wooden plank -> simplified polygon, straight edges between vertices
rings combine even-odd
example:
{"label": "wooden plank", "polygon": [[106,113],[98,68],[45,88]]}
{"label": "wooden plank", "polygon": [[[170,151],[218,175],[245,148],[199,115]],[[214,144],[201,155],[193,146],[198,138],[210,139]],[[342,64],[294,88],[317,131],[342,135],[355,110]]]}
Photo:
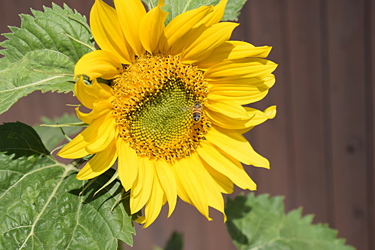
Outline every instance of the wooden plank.
{"label": "wooden plank", "polygon": [[321,67],[322,56],[320,39],[321,33],[320,6],[319,1],[309,1],[287,0],[287,28],[289,34],[289,38],[288,42],[289,50],[292,90],[290,95],[292,103],[292,111],[293,116],[291,121],[294,135],[293,147],[295,151],[294,156],[294,162],[296,174],[296,186],[295,193],[298,206],[304,206],[304,213],[311,213],[315,214],[315,222],[329,222],[329,208],[327,203],[330,199],[328,190],[332,188],[331,183],[327,175],[326,156],[329,152],[326,145],[326,132],[324,129],[325,108],[323,104],[323,94],[325,90],[322,81],[323,77]]}
{"label": "wooden plank", "polygon": [[80,102],[74,97],[73,97],[72,93],[68,94],[46,93],[42,94],[39,90],[26,97],[23,97],[6,112],[0,115],[0,125],[4,122],[11,122],[20,121],[29,125],[33,125],[40,124],[40,116],[46,116],[50,118],[62,116],[65,113],[74,113],[74,107],[67,107],[66,104],[77,104]]}
{"label": "wooden plank", "polygon": [[327,8],[329,43],[329,51],[327,60],[329,60],[330,78],[329,82],[330,88],[329,96],[331,105],[332,160],[333,166],[334,200],[335,206],[334,213],[335,225],[341,237],[347,238],[348,242],[359,249],[369,249],[369,243],[367,200],[368,196],[367,169],[368,159],[366,149],[367,136],[366,131],[366,105],[365,96],[366,90],[364,74],[364,54],[368,52],[363,48],[365,33],[363,26],[364,16],[364,1],[333,0],[326,2]]}
{"label": "wooden plank", "polygon": [[269,59],[279,64],[279,68],[275,71],[276,79],[276,84],[270,91],[266,98],[259,102],[250,106],[263,110],[269,106],[276,104],[278,113],[275,119],[267,122],[257,127],[246,135],[256,151],[270,160],[271,166],[271,170],[259,169],[251,167],[247,169],[249,173],[257,183],[258,187],[258,193],[269,193],[272,195],[285,195],[287,210],[296,206],[294,198],[291,194],[291,190],[295,190],[295,183],[293,163],[293,148],[288,146],[292,140],[293,134],[288,123],[292,114],[289,111],[291,107],[290,96],[292,86],[290,84],[290,70],[288,62],[288,52],[285,35],[283,32],[285,19],[283,11],[285,8],[285,1],[272,0],[264,1],[251,0],[246,4],[240,19],[241,24],[239,28],[243,28],[242,34],[239,38],[258,46],[265,45],[273,46]]}
{"label": "wooden plank", "polygon": [[364,48],[369,51],[365,55],[365,65],[366,75],[365,73],[366,93],[366,103],[368,118],[366,133],[368,134],[367,153],[368,157],[367,172],[368,188],[367,186],[368,194],[368,204],[367,208],[369,216],[368,225],[368,230],[369,238],[368,249],[375,249],[375,227],[375,156],[374,152],[375,148],[375,114],[374,116],[375,108],[375,29],[375,2],[371,0],[366,0],[364,5],[365,11],[364,27],[365,31],[365,43]]}

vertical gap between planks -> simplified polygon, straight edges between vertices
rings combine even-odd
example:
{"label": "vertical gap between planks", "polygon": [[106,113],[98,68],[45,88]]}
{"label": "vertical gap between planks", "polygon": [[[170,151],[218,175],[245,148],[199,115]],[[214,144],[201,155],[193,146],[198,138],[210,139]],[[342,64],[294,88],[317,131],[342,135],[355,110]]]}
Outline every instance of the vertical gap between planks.
{"label": "vertical gap between planks", "polygon": [[334,197],[334,177],[333,163],[332,152],[332,137],[331,110],[331,100],[330,96],[331,90],[330,82],[329,47],[328,14],[328,10],[327,1],[323,0],[320,0],[320,25],[321,25],[320,29],[321,33],[320,37],[321,41],[321,54],[322,80],[323,90],[325,89],[327,91],[323,91],[323,106],[325,107],[324,118],[324,127],[323,136],[325,139],[326,149],[327,151],[325,155],[325,163],[327,171],[326,172],[325,180],[327,188],[326,203],[328,207],[327,209],[328,221],[330,227],[335,227],[334,210],[335,212]]}
{"label": "vertical gap between planks", "polygon": [[293,117],[293,102],[291,97],[294,95],[293,91],[291,79],[290,58],[290,37],[288,23],[288,5],[287,1],[279,2],[281,6],[280,11],[281,12],[280,19],[281,27],[284,27],[283,35],[281,37],[281,41],[283,49],[281,53],[285,65],[283,65],[284,69],[283,71],[284,75],[284,83],[288,94],[289,92],[289,98],[285,98],[285,110],[290,111],[283,114],[287,118],[284,120],[289,121],[286,131],[287,137],[286,145],[290,145],[287,147],[289,151],[287,155],[287,162],[289,163],[287,176],[288,176],[287,182],[288,182],[287,190],[289,195],[286,200],[286,205],[289,210],[297,207],[296,182],[296,176],[295,153],[295,149],[294,141],[295,141]]}
{"label": "vertical gap between planks", "polygon": [[[374,185],[374,155],[373,157],[374,149],[374,123],[373,90],[374,92],[373,83],[373,73],[372,71],[374,64],[372,41],[373,30],[372,9],[375,7],[371,0],[366,0],[364,4],[364,47],[363,45],[364,53],[365,74],[364,78],[366,87],[365,88],[365,99],[366,117],[366,131],[367,139],[366,137],[367,173],[367,184],[368,196],[367,200],[368,220],[367,228],[370,236],[375,234],[375,216],[374,212],[375,208],[374,203],[375,196]],[[375,249],[375,240],[373,237],[369,237],[369,241],[368,243],[369,249]]]}

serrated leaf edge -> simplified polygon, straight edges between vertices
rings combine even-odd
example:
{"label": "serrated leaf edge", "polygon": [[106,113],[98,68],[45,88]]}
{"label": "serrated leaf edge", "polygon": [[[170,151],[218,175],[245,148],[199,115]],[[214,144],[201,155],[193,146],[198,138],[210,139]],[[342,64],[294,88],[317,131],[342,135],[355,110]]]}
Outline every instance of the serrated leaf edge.
{"label": "serrated leaf edge", "polygon": [[[287,217],[293,213],[298,213],[298,215],[301,220],[308,219],[308,222],[304,222],[312,227],[321,226],[326,226],[328,229],[336,232],[336,235],[332,242],[343,244],[343,248],[344,247],[350,248],[354,250],[353,246],[347,244],[346,239],[338,237],[338,230],[330,227],[325,223],[319,223],[313,224],[312,219],[314,215],[312,214],[303,215],[302,212],[303,208],[301,207],[292,210],[287,213],[285,211],[285,206],[283,200],[286,198],[283,196],[276,196],[272,197],[268,194],[261,194],[256,197],[253,192],[247,195],[246,197],[244,193],[242,193],[237,197],[242,196],[247,200],[249,196],[253,199],[261,199],[265,198],[269,201],[272,200],[281,199],[282,211],[283,216],[282,217],[278,224],[278,228],[277,232],[278,234],[275,238],[264,244],[260,244],[260,245],[249,248],[246,250],[260,250],[269,245],[277,241],[286,242],[292,240],[298,242],[306,242],[310,243],[309,239],[293,238],[284,238],[280,237],[281,229],[280,229]],[[259,222],[255,231],[258,231],[260,226],[263,223]],[[228,198],[228,201],[234,202],[235,198],[233,199]],[[243,230],[245,225],[242,222],[242,228]]]}

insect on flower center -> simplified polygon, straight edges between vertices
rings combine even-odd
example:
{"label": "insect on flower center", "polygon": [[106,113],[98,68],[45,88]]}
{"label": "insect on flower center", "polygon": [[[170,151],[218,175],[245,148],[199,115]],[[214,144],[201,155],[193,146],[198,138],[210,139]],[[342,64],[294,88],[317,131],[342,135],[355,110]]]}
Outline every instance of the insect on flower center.
{"label": "insect on flower center", "polygon": [[139,156],[145,156],[151,159],[162,159],[171,161],[188,156],[196,149],[210,127],[210,123],[206,118],[203,106],[206,101],[207,85],[202,72],[196,66],[181,63],[178,56],[151,55],[147,54],[136,60],[133,64],[124,66],[124,71],[120,76],[113,80],[112,87],[115,93],[115,98],[113,102],[113,113],[119,128],[120,135],[136,151]]}

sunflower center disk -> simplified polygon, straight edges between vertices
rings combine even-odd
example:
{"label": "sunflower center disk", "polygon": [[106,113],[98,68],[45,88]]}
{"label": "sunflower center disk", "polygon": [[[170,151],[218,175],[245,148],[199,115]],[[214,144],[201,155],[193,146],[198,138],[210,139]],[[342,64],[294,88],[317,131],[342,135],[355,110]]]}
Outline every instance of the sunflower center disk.
{"label": "sunflower center disk", "polygon": [[206,100],[207,88],[202,72],[195,66],[181,63],[178,56],[146,55],[137,59],[135,63],[125,66],[124,71],[121,76],[113,80],[112,87],[115,93],[115,98],[113,102],[113,113],[119,128],[120,135],[136,151],[139,156],[144,156],[153,159],[161,159],[172,161],[189,156],[198,146],[200,141],[208,131],[210,124],[204,113],[204,109],[194,111],[201,114],[198,123],[193,120],[193,106],[195,102],[200,102],[203,107]]}

